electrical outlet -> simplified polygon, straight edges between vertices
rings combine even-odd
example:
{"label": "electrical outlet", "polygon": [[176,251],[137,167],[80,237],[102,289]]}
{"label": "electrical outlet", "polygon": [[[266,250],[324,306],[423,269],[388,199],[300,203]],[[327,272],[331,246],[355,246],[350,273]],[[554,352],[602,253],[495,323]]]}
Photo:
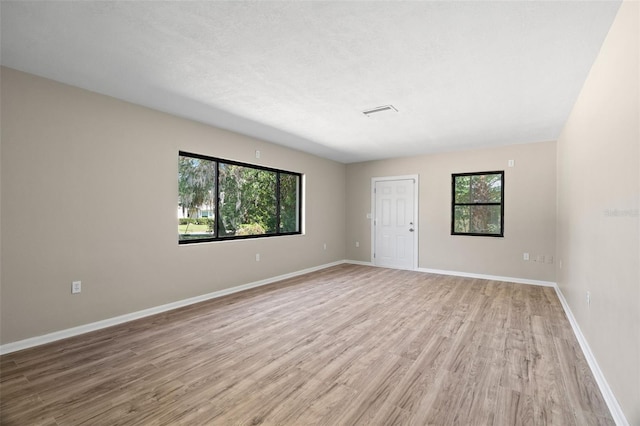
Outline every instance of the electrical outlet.
{"label": "electrical outlet", "polygon": [[355,245],[356,247],[360,247],[360,243],[357,241],[356,240]]}
{"label": "electrical outlet", "polygon": [[527,252],[523,253],[523,260],[525,261],[529,261],[530,258],[529,253],[525,253]]}
{"label": "electrical outlet", "polygon": [[327,249],[327,245],[325,242],[323,245],[323,249],[326,250]]}
{"label": "electrical outlet", "polygon": [[515,160],[511,159],[509,160],[508,161],[508,167],[514,167],[515,162],[513,161]]}
{"label": "electrical outlet", "polygon": [[255,157],[256,159],[260,159],[261,157],[261,152],[258,150],[256,150],[255,153]]}
{"label": "electrical outlet", "polygon": [[258,253],[256,253],[255,258],[256,262],[259,262],[260,260],[260,254]]}
{"label": "electrical outlet", "polygon": [[81,293],[81,281],[73,281],[72,283],[71,292],[72,294],[76,294]]}

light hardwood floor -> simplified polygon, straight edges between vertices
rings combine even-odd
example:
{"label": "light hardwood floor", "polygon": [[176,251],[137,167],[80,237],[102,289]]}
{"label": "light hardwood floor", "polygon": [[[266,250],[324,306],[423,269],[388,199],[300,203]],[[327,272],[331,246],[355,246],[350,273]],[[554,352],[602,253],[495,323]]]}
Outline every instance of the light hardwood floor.
{"label": "light hardwood floor", "polygon": [[614,424],[553,289],[550,288],[351,265],[342,265],[297,278],[1,357],[1,423],[5,425],[210,425],[357,425],[603,425]]}

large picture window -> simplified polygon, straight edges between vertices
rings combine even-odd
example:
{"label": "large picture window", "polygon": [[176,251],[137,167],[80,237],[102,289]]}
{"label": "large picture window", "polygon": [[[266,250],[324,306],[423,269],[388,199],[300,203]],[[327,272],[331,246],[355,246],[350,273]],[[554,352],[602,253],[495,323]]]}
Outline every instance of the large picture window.
{"label": "large picture window", "polygon": [[491,172],[452,174],[452,216],[451,235],[489,236],[502,237],[504,224],[504,171],[495,171]]}
{"label": "large picture window", "polygon": [[274,169],[204,156],[180,151],[178,161],[178,239],[181,244],[198,242],[297,234],[301,233],[301,211],[302,175],[298,173]]}

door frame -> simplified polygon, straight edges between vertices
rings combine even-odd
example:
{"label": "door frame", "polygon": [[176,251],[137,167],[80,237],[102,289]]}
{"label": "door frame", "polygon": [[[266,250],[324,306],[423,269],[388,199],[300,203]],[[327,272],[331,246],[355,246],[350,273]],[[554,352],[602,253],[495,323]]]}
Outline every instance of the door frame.
{"label": "door frame", "polygon": [[413,179],[415,183],[414,198],[414,226],[415,232],[413,233],[414,237],[414,251],[413,266],[411,270],[416,270],[418,267],[419,228],[419,212],[418,208],[419,194],[419,174],[413,174],[411,175],[390,176],[382,177],[371,177],[371,219],[370,223],[371,235],[371,263],[376,267],[376,260],[374,256],[376,247],[375,226],[374,226],[376,219],[376,199],[375,186],[377,182],[385,181],[406,180]]}

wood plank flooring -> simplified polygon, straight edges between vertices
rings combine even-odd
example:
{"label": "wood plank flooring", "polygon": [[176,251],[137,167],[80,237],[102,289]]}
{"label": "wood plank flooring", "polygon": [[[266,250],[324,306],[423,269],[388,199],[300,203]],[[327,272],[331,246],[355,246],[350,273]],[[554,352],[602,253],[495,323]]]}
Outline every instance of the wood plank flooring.
{"label": "wood plank flooring", "polygon": [[342,264],[329,269],[61,341],[0,357],[0,420],[3,425],[481,425],[610,425],[614,424],[553,289],[543,287]]}

